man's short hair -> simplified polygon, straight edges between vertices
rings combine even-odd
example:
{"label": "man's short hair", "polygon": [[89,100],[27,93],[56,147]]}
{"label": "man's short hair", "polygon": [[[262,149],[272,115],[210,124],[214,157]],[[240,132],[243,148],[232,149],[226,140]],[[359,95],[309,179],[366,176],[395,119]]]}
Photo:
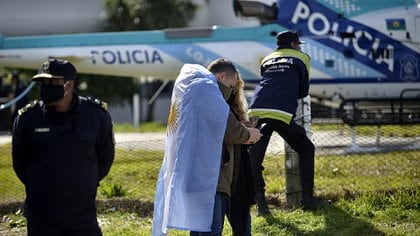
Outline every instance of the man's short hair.
{"label": "man's short hair", "polygon": [[207,69],[214,74],[218,73],[225,72],[229,74],[237,74],[238,72],[236,68],[233,63],[229,60],[227,59],[221,58],[213,61],[208,65]]}

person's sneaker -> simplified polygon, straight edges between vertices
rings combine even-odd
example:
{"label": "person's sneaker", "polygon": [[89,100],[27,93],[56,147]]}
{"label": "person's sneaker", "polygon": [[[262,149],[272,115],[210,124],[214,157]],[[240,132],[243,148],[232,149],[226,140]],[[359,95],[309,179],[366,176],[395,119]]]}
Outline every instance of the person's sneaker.
{"label": "person's sneaker", "polygon": [[314,197],[311,201],[306,202],[302,202],[301,207],[304,210],[315,210],[323,207],[331,203],[329,202],[331,201]]}

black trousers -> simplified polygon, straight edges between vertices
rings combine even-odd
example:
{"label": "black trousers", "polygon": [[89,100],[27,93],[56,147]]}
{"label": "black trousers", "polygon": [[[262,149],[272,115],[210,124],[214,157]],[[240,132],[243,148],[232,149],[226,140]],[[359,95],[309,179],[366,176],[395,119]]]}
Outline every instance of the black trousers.
{"label": "black trousers", "polygon": [[249,150],[251,157],[252,171],[254,183],[254,187],[257,194],[265,192],[265,184],[262,172],[264,168],[262,164],[264,159],[265,153],[273,131],[277,132],[299,155],[299,166],[302,194],[308,194],[312,195],[314,184],[314,157],[315,149],[314,145],[307,136],[303,127],[299,126],[292,120],[289,125],[279,120],[265,118],[258,121],[258,127],[265,123],[266,124],[260,131],[263,135],[261,139],[255,145],[251,146]]}
{"label": "black trousers", "polygon": [[239,164],[239,167],[234,169],[238,171],[236,181],[235,183],[232,183],[230,201],[229,213],[227,216],[232,229],[233,236],[251,236],[251,227],[250,206],[255,204],[255,189],[254,191],[252,176],[251,159],[248,152],[249,145],[241,145],[241,154],[240,159],[238,164],[235,158],[235,165]]}
{"label": "black trousers", "polygon": [[39,221],[28,216],[27,221],[27,235],[30,236],[102,236],[101,230],[98,224],[94,225],[88,229],[71,229],[66,227],[60,226],[51,222],[45,222]]}

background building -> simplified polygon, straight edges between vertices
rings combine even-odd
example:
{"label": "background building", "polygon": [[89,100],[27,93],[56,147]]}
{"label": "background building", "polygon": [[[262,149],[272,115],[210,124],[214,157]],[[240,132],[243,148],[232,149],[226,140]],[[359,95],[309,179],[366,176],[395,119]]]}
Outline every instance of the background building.
{"label": "background building", "polygon": [[0,34],[5,36],[37,35],[70,33],[91,32],[99,31],[98,20],[103,8],[103,0],[91,0],[87,1],[81,0],[74,0],[70,1],[60,0],[36,0],[32,1],[20,0],[2,0],[0,4]]}

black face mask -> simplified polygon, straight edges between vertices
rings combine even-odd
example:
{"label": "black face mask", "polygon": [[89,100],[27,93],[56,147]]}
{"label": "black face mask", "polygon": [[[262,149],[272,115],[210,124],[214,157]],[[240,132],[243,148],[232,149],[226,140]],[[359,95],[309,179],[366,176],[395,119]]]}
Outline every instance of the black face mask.
{"label": "black face mask", "polygon": [[41,84],[40,89],[40,95],[42,100],[45,104],[49,104],[53,102],[57,101],[63,98],[64,96],[64,86],[62,85],[45,84]]}

